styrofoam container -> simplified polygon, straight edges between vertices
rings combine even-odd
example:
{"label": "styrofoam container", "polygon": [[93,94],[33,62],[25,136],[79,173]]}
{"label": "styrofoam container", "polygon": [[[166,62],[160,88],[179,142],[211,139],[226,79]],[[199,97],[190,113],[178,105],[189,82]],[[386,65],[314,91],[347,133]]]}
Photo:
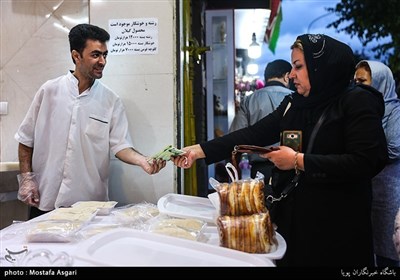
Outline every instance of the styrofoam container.
{"label": "styrofoam container", "polygon": [[167,215],[180,218],[193,218],[197,219],[202,220],[209,223],[215,224],[216,219],[217,215],[217,210],[208,198],[170,193],[165,195],[158,200],[157,206],[160,212]]}
{"label": "styrofoam container", "polygon": [[120,228],[100,234],[94,236],[81,243],[73,255],[77,258],[95,265],[108,266],[225,266],[233,266],[237,267],[242,266],[275,266],[273,262],[267,258],[263,258],[250,254],[204,243],[193,241],[147,232],[124,228]]}

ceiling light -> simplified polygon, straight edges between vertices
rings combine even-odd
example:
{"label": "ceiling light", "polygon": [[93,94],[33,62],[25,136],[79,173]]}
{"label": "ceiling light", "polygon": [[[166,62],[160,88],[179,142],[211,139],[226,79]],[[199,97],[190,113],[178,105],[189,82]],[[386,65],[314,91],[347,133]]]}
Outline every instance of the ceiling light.
{"label": "ceiling light", "polygon": [[252,75],[253,75],[257,74],[259,69],[258,70],[258,66],[252,59],[247,65],[246,69],[247,73],[247,74]]}
{"label": "ceiling light", "polygon": [[260,57],[261,55],[261,49],[260,45],[256,42],[256,33],[253,33],[252,36],[252,42],[248,48],[248,57],[254,59],[256,59]]}

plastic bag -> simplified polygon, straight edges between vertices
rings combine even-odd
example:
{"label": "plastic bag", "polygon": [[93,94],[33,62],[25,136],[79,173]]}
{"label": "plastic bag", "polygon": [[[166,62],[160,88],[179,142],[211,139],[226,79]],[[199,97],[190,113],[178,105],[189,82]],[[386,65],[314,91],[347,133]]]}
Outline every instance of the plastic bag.
{"label": "plastic bag", "polygon": [[116,223],[126,226],[132,227],[141,230],[145,226],[145,222],[152,218],[158,216],[159,212],[157,205],[150,203],[145,202],[141,203],[135,204],[130,204],[120,207],[114,209],[111,213],[114,217]]}
{"label": "plastic bag", "polygon": [[[232,183],[221,183],[211,177],[209,181],[212,187],[217,191],[219,199],[219,205],[215,207],[218,209],[221,216],[228,215],[236,216],[243,215],[248,215],[256,213],[262,213],[267,211],[265,204],[264,185],[264,178],[263,173],[257,172],[255,180],[250,178],[242,180],[238,180],[237,172],[235,167],[229,163],[226,166],[228,172],[232,180]],[[211,200],[215,205],[215,199]],[[233,173],[228,169],[232,169]]]}
{"label": "plastic bag", "polygon": [[260,253],[264,254],[276,250],[277,241],[275,237],[275,232],[272,226],[268,212],[262,213],[250,215],[236,216],[220,216],[217,221],[218,229],[220,237],[220,246],[249,253]]}
{"label": "plastic bag", "polygon": [[76,220],[73,221],[69,220],[42,220],[44,221],[30,222],[31,227],[27,228],[26,237],[27,242],[64,242],[72,242],[80,239],[77,233],[83,225],[82,221]]}
{"label": "plastic bag", "polygon": [[192,240],[198,240],[202,232],[206,226],[206,222],[197,219],[189,218],[177,218],[171,217],[167,215],[159,215],[153,219],[148,222],[149,226],[148,231],[151,232],[181,238]]}
{"label": "plastic bag", "polygon": [[[229,162],[226,166],[228,173],[231,178],[232,182],[228,183],[221,183],[210,177],[210,183],[217,192],[219,199],[219,211],[220,215],[217,219],[217,227],[219,232],[220,242],[220,246],[245,252],[252,253],[268,253],[276,249],[277,241],[275,235],[275,230],[271,222],[269,212],[265,205],[264,184],[264,175],[258,171],[255,179],[250,179],[238,180],[237,169]],[[214,202],[216,197],[213,197]]]}

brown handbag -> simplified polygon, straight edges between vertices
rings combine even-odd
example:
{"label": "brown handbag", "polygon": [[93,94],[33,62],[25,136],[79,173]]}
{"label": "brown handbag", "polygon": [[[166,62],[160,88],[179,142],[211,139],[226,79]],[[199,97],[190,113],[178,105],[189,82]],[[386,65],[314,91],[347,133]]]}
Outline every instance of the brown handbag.
{"label": "brown handbag", "polygon": [[263,154],[278,150],[280,148],[276,146],[264,147],[252,145],[236,145],[233,150],[232,153],[232,163],[235,168],[239,171],[238,166],[238,157],[241,153],[256,154]]}

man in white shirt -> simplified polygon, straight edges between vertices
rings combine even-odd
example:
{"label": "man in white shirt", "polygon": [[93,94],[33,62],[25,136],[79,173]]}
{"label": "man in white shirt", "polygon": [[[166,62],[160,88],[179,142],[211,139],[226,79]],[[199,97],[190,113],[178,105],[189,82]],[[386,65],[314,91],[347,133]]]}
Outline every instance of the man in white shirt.
{"label": "man in white shirt", "polygon": [[21,175],[19,175],[20,187],[18,196],[20,200],[31,206],[31,218],[60,207],[68,207],[78,201],[91,200],[108,201],[108,187],[110,152],[123,162],[139,166],[148,174],[158,173],[167,163],[162,160],[153,160],[148,162],[146,157],[133,148],[128,129],[128,123],[124,107],[121,100],[117,95],[98,80],[102,77],[108,52],[106,43],[111,38],[106,30],[90,24],[80,24],[71,29],[69,36],[71,55],[76,69],[60,77],[45,82],[37,92],[29,109],[15,136],[19,144],[18,151]]}

